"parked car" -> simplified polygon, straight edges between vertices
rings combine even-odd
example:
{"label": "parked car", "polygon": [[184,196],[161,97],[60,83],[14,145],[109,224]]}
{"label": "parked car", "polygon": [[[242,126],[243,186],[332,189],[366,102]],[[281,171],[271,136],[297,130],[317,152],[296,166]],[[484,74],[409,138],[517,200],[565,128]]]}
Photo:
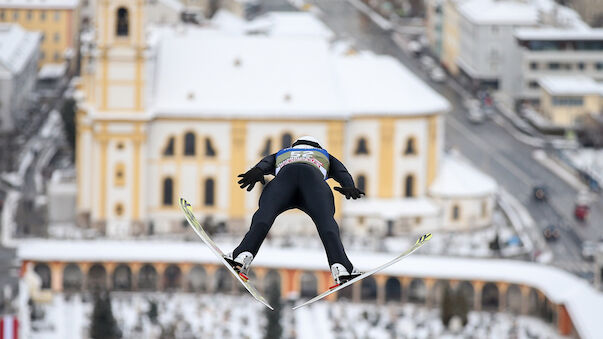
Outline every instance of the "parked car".
{"label": "parked car", "polygon": [[423,47],[419,42],[415,40],[411,40],[408,44],[407,46],[409,51],[416,57],[420,55],[423,49]]}
{"label": "parked car", "polygon": [[479,124],[484,122],[485,120],[485,115],[483,111],[478,107],[472,107],[468,109],[467,113],[467,117],[469,121],[475,124]]}
{"label": "parked car", "polygon": [[597,249],[599,245],[596,242],[592,241],[584,241],[583,243],[582,241],[581,251],[582,257],[586,260],[590,261],[594,260],[595,254],[596,256]]}
{"label": "parked car", "polygon": [[540,201],[546,201],[548,198],[548,189],[543,185],[537,185],[532,188],[532,195],[535,200]]}
{"label": "parked car", "polygon": [[421,57],[420,60],[421,65],[424,69],[429,70],[435,67],[436,66],[436,62],[435,61],[432,57],[425,55]]}
{"label": "parked car", "polygon": [[560,233],[558,229],[555,225],[549,225],[544,229],[543,234],[545,238],[546,241],[555,241],[559,239],[560,235]]}
{"label": "parked car", "polygon": [[432,81],[433,80],[435,82],[440,83],[444,82],[446,79],[446,74],[442,68],[440,67],[436,67],[432,69],[429,75]]}

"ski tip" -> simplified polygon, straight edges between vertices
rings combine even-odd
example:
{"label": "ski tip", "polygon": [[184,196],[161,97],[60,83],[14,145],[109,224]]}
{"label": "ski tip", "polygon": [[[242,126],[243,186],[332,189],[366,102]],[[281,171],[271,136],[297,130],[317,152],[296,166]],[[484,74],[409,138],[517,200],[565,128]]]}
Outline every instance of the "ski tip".
{"label": "ski tip", "polygon": [[431,233],[427,233],[418,238],[416,244],[421,244],[431,239],[432,238],[432,234]]}
{"label": "ski tip", "polygon": [[191,204],[187,202],[188,201],[181,197],[180,198],[180,204],[185,207],[190,208],[191,206]]}

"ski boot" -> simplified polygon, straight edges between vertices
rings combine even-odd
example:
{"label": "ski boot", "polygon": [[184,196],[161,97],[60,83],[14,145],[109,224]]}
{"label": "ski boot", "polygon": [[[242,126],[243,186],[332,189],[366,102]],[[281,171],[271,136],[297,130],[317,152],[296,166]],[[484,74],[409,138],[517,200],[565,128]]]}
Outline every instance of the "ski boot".
{"label": "ski boot", "polygon": [[342,264],[336,263],[331,266],[331,272],[336,284],[329,288],[333,288],[345,283],[348,281],[353,279],[361,275],[361,272],[354,268],[353,268],[351,274]]}
{"label": "ski boot", "polygon": [[233,253],[231,252],[225,255],[224,258],[233,269],[246,281],[248,280],[248,274],[250,265],[253,259],[253,255],[250,252],[247,251],[240,253],[237,257],[233,259]]}

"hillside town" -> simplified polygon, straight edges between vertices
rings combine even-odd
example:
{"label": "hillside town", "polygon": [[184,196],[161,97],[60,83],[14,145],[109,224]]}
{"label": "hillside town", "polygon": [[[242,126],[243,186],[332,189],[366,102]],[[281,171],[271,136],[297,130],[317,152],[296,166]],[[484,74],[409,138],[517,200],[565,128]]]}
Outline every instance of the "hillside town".
{"label": "hillside town", "polygon": [[[603,2],[582,0],[365,0],[206,0],[0,0],[0,338],[600,338],[603,333],[599,312],[603,304]],[[318,222],[303,208],[288,210],[277,217],[250,268],[248,280],[277,307],[271,312],[251,297],[188,225],[178,199],[188,200],[198,221],[224,253],[232,251],[254,223],[261,195],[280,174],[273,172],[245,190],[238,179],[262,159],[292,146],[304,136],[313,136],[329,154],[343,162],[362,198],[346,199],[335,180],[326,180],[333,192],[334,219],[349,258],[362,273],[384,264],[414,244],[420,235],[432,233],[433,239],[407,258],[302,309],[291,308],[334,286]]]}

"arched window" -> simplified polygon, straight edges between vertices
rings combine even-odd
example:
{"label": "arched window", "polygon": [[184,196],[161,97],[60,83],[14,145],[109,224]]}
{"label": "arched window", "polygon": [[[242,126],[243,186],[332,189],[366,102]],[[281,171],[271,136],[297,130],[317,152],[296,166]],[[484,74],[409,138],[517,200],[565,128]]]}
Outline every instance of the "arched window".
{"label": "arched window", "polygon": [[369,276],[361,282],[361,300],[366,301],[375,301],[377,297],[377,285],[374,277]]}
{"label": "arched window", "polygon": [[124,264],[119,264],[115,269],[113,273],[113,289],[116,290],[127,291],[132,289],[132,274],[131,270],[128,266]]}
{"label": "arched window", "polygon": [[107,273],[104,267],[100,264],[95,264],[90,267],[88,272],[87,279],[87,285],[88,289],[95,291],[102,291],[107,289]]}
{"label": "arched window", "polygon": [[317,293],[317,279],[315,275],[311,272],[306,272],[302,274],[300,283],[301,287],[301,291],[300,295],[302,298],[311,297],[315,296]]}
{"label": "arched window", "polygon": [[262,151],[261,152],[261,156],[265,157],[271,154],[272,144],[271,140],[269,137],[266,141],[265,145]]}
{"label": "arched window", "polygon": [[191,132],[189,132],[185,134],[185,142],[184,155],[189,156],[194,156],[195,154],[195,134]]}
{"label": "arched window", "polygon": [[138,290],[157,290],[158,275],[157,271],[153,266],[149,264],[144,264],[139,271],[138,276]]}
{"label": "arched window", "polygon": [[413,137],[409,137],[406,142],[406,144],[404,152],[405,155],[413,155],[417,154],[416,143],[416,139]]}
{"label": "arched window", "polygon": [[401,287],[401,285],[398,279],[393,277],[391,277],[387,279],[385,286],[385,300],[386,302],[391,301],[400,301],[401,299],[402,292]]}
{"label": "arched window", "polygon": [[204,205],[207,206],[214,206],[215,202],[215,184],[214,179],[210,178],[209,178],[205,180],[204,187]]}
{"label": "arched window", "polygon": [[169,206],[173,205],[173,180],[170,178],[165,178],[163,182],[163,199],[162,201],[164,206]]}
{"label": "arched window", "polygon": [[170,156],[174,155],[174,137],[170,137],[168,140],[166,147],[164,148],[163,155],[166,156]]}
{"label": "arched window", "polygon": [[366,180],[364,175],[358,175],[356,182],[356,187],[361,190],[366,192]]}
{"label": "arched window", "polygon": [[80,269],[76,264],[70,263],[64,268],[63,273],[63,290],[67,292],[73,292],[81,290],[83,279],[83,275]]}
{"label": "arched window", "polygon": [[455,204],[452,209],[452,219],[456,221],[457,220],[460,218],[460,208],[459,206]]}
{"label": "arched window", "polygon": [[201,292],[206,290],[206,286],[207,274],[204,268],[199,265],[195,265],[190,271],[188,277],[189,290],[195,292]]}
{"label": "arched window", "polygon": [[414,279],[410,282],[409,289],[408,301],[412,303],[424,303],[426,298],[426,293],[427,293],[425,284],[423,280],[421,279]]}
{"label": "arched window", "polygon": [[120,7],[117,11],[117,19],[116,32],[117,36],[128,36],[129,32],[129,16],[128,11],[125,7]]}
{"label": "arched window", "polygon": [[49,289],[51,286],[51,271],[48,265],[43,263],[39,263],[41,264],[36,264],[34,268],[34,272],[40,277],[41,281],[41,288],[44,289]]}
{"label": "arched window", "polygon": [[212,157],[216,155],[216,152],[213,146],[210,138],[205,138],[205,155],[209,157]]}
{"label": "arched window", "polygon": [[356,148],[354,152],[357,155],[365,154],[369,154],[369,152],[366,139],[364,138],[360,138],[357,140],[356,147]]}
{"label": "arched window", "polygon": [[482,309],[486,311],[497,311],[499,307],[499,291],[497,286],[493,283],[486,283],[482,290]]}
{"label": "arched window", "polygon": [[263,285],[263,289],[264,293],[268,293],[271,290],[280,290],[281,286],[281,278],[279,272],[273,269],[273,270],[268,271],[264,278]]}
{"label": "arched window", "polygon": [[282,135],[281,140],[281,144],[282,148],[288,148],[292,146],[293,139],[291,134],[290,133],[286,133]]}
{"label": "arched window", "polygon": [[166,269],[164,273],[164,285],[163,285],[166,290],[171,291],[176,290],[181,288],[182,277],[182,273],[179,267],[175,265],[169,265]]}
{"label": "arched window", "polygon": [[405,183],[404,196],[407,197],[414,197],[415,195],[414,185],[415,181],[414,175],[410,174],[408,175],[407,175],[405,179]]}

